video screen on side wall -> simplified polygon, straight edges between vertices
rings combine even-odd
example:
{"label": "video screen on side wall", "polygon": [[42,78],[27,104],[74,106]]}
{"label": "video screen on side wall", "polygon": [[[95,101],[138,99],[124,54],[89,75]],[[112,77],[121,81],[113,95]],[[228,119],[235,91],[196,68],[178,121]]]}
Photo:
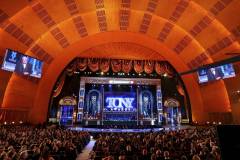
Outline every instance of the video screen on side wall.
{"label": "video screen on side wall", "polygon": [[232,64],[226,64],[224,65],[223,65],[215,67],[209,68],[205,68],[198,70],[198,73],[199,83],[203,83],[211,81],[223,79],[233,77],[235,77],[235,72]]}
{"label": "video screen on side wall", "polygon": [[29,56],[23,54],[19,52],[11,50],[12,49],[7,49],[6,51],[4,60],[2,65],[2,69],[5,70],[19,74],[33,77],[40,78],[41,78],[42,74],[42,65],[43,65],[42,61],[36,59]]}

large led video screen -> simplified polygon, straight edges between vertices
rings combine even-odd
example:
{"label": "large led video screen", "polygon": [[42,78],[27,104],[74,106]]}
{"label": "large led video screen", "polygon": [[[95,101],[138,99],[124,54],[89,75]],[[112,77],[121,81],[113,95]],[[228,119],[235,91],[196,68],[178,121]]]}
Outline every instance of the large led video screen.
{"label": "large led video screen", "polygon": [[17,73],[18,74],[30,76],[38,78],[41,78],[42,72],[42,65],[43,65],[42,61],[36,59],[29,56],[27,56],[19,52],[8,49],[6,51],[4,60],[2,65],[2,69],[5,70]]}
{"label": "large led video screen", "polygon": [[209,68],[205,68],[198,70],[198,75],[199,83],[205,83],[211,81],[223,79],[233,77],[235,76],[235,72],[232,64],[226,64],[224,65],[223,65],[215,67]]}
{"label": "large led video screen", "polygon": [[136,93],[134,92],[105,92],[104,97],[104,110],[107,111],[113,111],[128,112],[135,112],[137,109]]}

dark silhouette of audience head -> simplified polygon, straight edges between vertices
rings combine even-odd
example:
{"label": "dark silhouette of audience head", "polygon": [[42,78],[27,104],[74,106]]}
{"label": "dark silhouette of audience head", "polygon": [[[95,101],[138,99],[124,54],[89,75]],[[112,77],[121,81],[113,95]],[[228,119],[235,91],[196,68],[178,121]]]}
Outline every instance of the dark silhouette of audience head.
{"label": "dark silhouette of audience head", "polygon": [[93,149],[91,155],[95,155],[90,159],[96,160],[111,156],[115,159],[122,160],[202,160],[209,159],[220,160],[220,153],[216,150],[219,150],[217,145],[215,128],[209,127],[206,128],[193,128],[180,130],[170,131],[164,131],[151,133],[104,133],[96,135],[97,140]]}
{"label": "dark silhouette of audience head", "polygon": [[0,126],[0,160],[75,160],[77,156],[88,142],[90,141],[90,137],[89,133],[85,132],[80,132],[63,129],[56,127],[41,127],[27,126]]}

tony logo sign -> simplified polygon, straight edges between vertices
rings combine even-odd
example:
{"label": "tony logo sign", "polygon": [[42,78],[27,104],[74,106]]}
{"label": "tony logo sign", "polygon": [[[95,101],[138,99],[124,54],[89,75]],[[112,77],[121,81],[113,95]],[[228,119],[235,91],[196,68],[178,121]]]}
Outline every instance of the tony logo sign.
{"label": "tony logo sign", "polygon": [[110,111],[135,111],[136,100],[135,95],[136,94],[130,93],[123,92],[125,93],[120,92],[122,93],[120,96],[120,93],[111,93],[105,94],[105,110]]}

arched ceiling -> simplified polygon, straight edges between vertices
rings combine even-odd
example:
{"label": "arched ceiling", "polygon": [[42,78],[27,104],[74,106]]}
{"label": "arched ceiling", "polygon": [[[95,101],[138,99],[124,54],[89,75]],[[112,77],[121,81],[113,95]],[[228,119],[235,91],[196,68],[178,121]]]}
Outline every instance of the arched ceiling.
{"label": "arched ceiling", "polygon": [[100,32],[121,30],[123,31],[136,32],[150,36],[164,43],[182,57],[188,66],[192,68],[207,62],[208,59],[222,59],[227,58],[226,52],[235,52],[239,50],[239,25],[240,19],[238,15],[240,4],[239,0],[142,0],[141,2],[137,0],[57,0],[4,0],[0,2],[0,18],[1,54],[4,54],[4,49],[8,47],[16,49],[25,52],[38,58],[44,59],[48,65],[58,54],[62,50],[83,37],[92,35]]}
{"label": "arched ceiling", "polygon": [[[164,57],[154,50],[150,48],[148,48],[142,45],[130,42],[109,42],[111,43],[106,43],[92,47],[91,47],[80,54],[81,57],[96,57],[96,54],[99,58],[103,58],[110,57],[114,59],[130,59],[143,60],[147,59],[152,60],[156,60],[156,56],[158,60],[160,60],[165,61],[166,59]],[[146,53],[148,53],[148,55],[146,58]]]}
{"label": "arched ceiling", "polygon": [[[187,69],[191,69],[211,62],[228,58],[235,55],[225,54],[229,52],[238,52],[240,49],[239,43],[240,39],[240,18],[239,14],[240,8],[240,0],[137,0],[9,0],[0,0],[0,58],[4,56],[6,48],[11,48],[45,61],[43,72],[47,72],[52,63],[63,56],[73,54],[67,52],[67,48],[88,37],[104,32],[129,32],[144,35],[156,40],[174,52],[177,57],[185,64]],[[104,45],[109,47],[100,47],[104,52],[108,53],[109,57],[116,56],[122,56],[118,48],[125,48],[125,51],[129,49],[138,48],[135,51],[141,50],[146,57],[152,59],[165,59],[159,51],[159,54],[149,48],[145,48],[137,45],[121,42],[121,45],[116,45],[109,50],[110,42]],[[0,93],[3,95],[11,77],[11,73],[0,70],[1,84]],[[92,56],[98,57],[99,52],[96,45],[95,49],[89,49],[84,53],[88,53]],[[183,71],[180,66],[175,66],[178,71]],[[112,36],[113,42],[119,38]]]}

